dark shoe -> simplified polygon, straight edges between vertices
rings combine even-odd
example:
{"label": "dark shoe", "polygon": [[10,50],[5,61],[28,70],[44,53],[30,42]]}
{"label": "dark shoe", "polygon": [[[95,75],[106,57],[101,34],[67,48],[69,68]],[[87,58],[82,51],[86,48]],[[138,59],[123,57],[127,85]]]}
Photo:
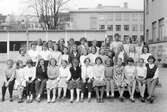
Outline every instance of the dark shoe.
{"label": "dark shoe", "polygon": [[98,98],[96,99],[97,103],[100,103],[100,99]]}
{"label": "dark shoe", "polygon": [[10,98],[10,102],[13,102],[13,100],[14,99]]}
{"label": "dark shoe", "polygon": [[104,101],[102,97],[100,100],[100,103],[104,103]]}
{"label": "dark shoe", "polygon": [[122,97],[120,97],[119,100],[120,102],[124,102],[124,98]]}
{"label": "dark shoe", "polygon": [[143,103],[145,102],[145,98],[143,96],[141,99],[142,104]]}
{"label": "dark shoe", "polygon": [[19,99],[18,103],[22,103],[25,102],[21,99]]}
{"label": "dark shoe", "polygon": [[0,101],[4,102],[5,100],[5,98],[1,98],[3,99]]}
{"label": "dark shoe", "polygon": [[130,101],[133,103],[135,103],[135,100],[131,98]]}
{"label": "dark shoe", "polygon": [[33,103],[33,99],[31,99],[30,98],[29,103]]}
{"label": "dark shoe", "polygon": [[82,97],[80,101],[81,102],[83,103],[84,101]]}
{"label": "dark shoe", "polygon": [[154,103],[154,99],[152,98],[151,97],[149,101],[152,105]]}
{"label": "dark shoe", "polygon": [[40,98],[36,98],[36,100],[39,104],[40,102]]}

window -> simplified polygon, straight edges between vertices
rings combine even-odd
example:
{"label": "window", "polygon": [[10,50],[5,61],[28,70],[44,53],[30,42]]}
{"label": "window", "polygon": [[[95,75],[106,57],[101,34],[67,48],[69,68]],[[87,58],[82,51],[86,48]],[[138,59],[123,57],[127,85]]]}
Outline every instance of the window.
{"label": "window", "polygon": [[100,25],[99,29],[101,30],[105,30],[105,25]]}
{"label": "window", "polygon": [[115,16],[115,21],[121,21],[121,13],[116,13]]}
{"label": "window", "polygon": [[152,35],[153,41],[157,41],[157,22],[156,21],[152,23]]}
{"label": "window", "polygon": [[158,32],[159,30],[158,36],[159,34],[159,40],[163,41],[165,38],[164,39],[165,33],[165,27],[164,22],[164,18],[163,18],[159,20],[159,26],[158,24],[159,29]]}
{"label": "window", "polygon": [[90,29],[97,29],[97,17],[90,17]]}
{"label": "window", "polygon": [[129,25],[124,25],[124,31],[129,31]]}
{"label": "window", "polygon": [[113,25],[107,25],[107,30],[113,31]]}
{"label": "window", "polygon": [[129,21],[130,20],[129,13],[124,13],[124,21]]}
{"label": "window", "polygon": [[133,24],[132,27],[132,31],[138,31],[138,25],[137,24]]}
{"label": "window", "polygon": [[113,14],[111,14],[107,16],[107,22],[109,22],[113,21]]}
{"label": "window", "polygon": [[144,28],[142,27],[144,27],[142,23],[140,26],[140,30],[142,33]]}
{"label": "window", "polygon": [[116,31],[121,31],[121,25],[116,25]]}
{"label": "window", "polygon": [[131,17],[132,15],[132,21],[138,21],[138,14],[136,13],[132,13]]}
{"label": "window", "polygon": [[146,0],[146,15],[150,14],[149,13],[149,0]]}

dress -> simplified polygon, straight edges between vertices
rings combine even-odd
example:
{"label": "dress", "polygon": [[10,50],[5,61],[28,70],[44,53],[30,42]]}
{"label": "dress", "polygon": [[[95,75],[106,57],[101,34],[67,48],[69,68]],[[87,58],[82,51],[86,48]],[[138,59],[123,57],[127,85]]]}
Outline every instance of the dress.
{"label": "dress", "polygon": [[124,68],[125,67],[116,65],[114,68],[114,74],[113,78],[117,87],[122,87],[126,86],[125,80],[124,77]]}
{"label": "dress", "polygon": [[47,70],[48,79],[46,87],[48,89],[53,89],[57,87],[58,86],[58,82],[59,70],[58,66],[53,67],[49,66]]}
{"label": "dress", "polygon": [[18,89],[20,87],[26,87],[26,81],[24,75],[24,68],[19,68],[21,69],[16,69],[16,74],[15,79],[16,77],[15,82],[15,87],[14,85],[15,89]]}
{"label": "dress", "polygon": [[94,80],[93,83],[93,87],[101,87],[105,86],[105,80],[104,82],[105,76],[105,69],[104,65],[94,65],[93,70],[93,76]]}
{"label": "dress", "polygon": [[67,83],[71,76],[71,74],[69,68],[70,67],[63,68],[65,67],[60,67],[59,70],[60,74],[58,78],[59,83],[58,81],[58,87],[61,88],[67,88]]}
{"label": "dress", "polygon": [[130,85],[134,82],[132,81],[135,81],[136,67],[134,66],[128,66],[128,64],[125,68],[125,77],[126,79],[125,80],[128,85]]}

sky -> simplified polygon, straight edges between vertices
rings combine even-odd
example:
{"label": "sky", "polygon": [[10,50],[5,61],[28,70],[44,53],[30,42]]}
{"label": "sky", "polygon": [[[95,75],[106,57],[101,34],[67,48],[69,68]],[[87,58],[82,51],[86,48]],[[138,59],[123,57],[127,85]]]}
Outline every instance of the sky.
{"label": "sky", "polygon": [[[66,8],[71,9],[84,8],[95,7],[98,5],[96,4],[101,4],[109,6],[111,5],[112,6],[123,6],[124,2],[128,2],[128,7],[134,9],[143,9],[143,0],[71,0],[66,6]],[[13,14],[20,15],[29,14],[33,14],[32,10],[29,7],[28,9],[28,5],[25,1],[24,3],[25,0],[0,0],[0,13],[5,14]]]}

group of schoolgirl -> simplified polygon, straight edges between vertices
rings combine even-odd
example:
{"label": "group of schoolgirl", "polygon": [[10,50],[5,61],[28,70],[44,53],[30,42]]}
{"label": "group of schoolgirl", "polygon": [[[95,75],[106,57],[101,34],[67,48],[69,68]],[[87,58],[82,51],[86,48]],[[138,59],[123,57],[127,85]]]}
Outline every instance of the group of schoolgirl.
{"label": "group of schoolgirl", "polygon": [[[106,89],[106,97],[114,97],[115,85],[118,89],[119,93],[119,99],[122,103],[124,100],[123,94],[126,86],[130,95],[130,101],[135,102],[134,95],[136,88],[136,82],[139,88],[142,102],[145,102],[145,98],[144,94],[147,86],[147,90],[148,95],[147,99],[151,104],[154,100],[153,96],[159,73],[158,67],[155,64],[155,58],[150,54],[147,46],[135,45],[129,42],[129,39],[127,39],[125,44],[119,41],[119,34],[115,34],[115,39],[112,43],[108,37],[102,44],[99,48],[96,41],[93,41],[91,46],[89,47],[88,43],[85,38],[81,38],[80,45],[76,45],[74,39],[70,39],[67,47],[66,47],[63,39],[57,43],[53,43],[52,40],[42,44],[41,40],[38,40],[37,43],[32,43],[29,50],[25,52],[24,48],[19,51],[20,55],[17,60],[15,65],[13,60],[9,59],[7,62],[7,67],[4,72],[5,80],[2,89],[2,101],[5,101],[5,93],[7,88],[9,89],[10,97],[10,101],[13,101],[13,90],[16,88],[19,94],[19,99],[18,103],[23,103],[23,92],[25,88],[26,90],[27,103],[32,103],[34,96],[36,101],[40,102],[42,94],[46,87],[47,93],[47,103],[54,103],[58,99],[62,99],[66,98],[67,89],[71,90],[70,91],[70,102],[73,103],[75,98],[74,92],[76,91],[76,102],[82,101],[83,103],[86,90],[88,90],[88,102],[91,102],[92,91],[95,90],[97,102],[100,103],[104,102],[103,96]],[[63,91],[63,95],[61,94]]]}

